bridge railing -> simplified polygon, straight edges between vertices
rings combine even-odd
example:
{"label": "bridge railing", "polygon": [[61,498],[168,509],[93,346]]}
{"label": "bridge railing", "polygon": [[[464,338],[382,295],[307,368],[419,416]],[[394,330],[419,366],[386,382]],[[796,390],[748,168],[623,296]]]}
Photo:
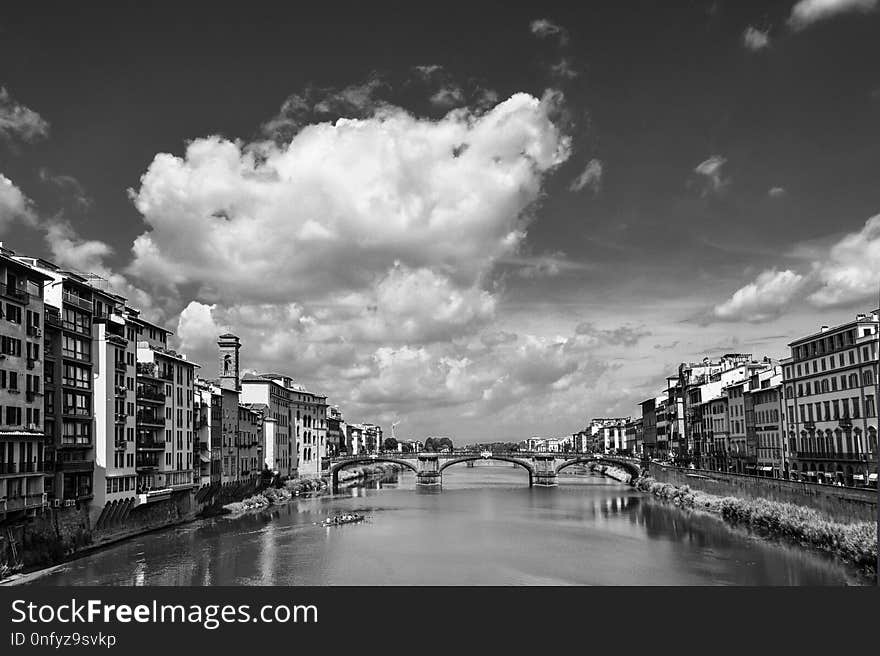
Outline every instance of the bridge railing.
{"label": "bridge railing", "polygon": [[641,463],[641,459],[624,456],[611,455],[589,452],[562,452],[526,451],[492,452],[491,455],[483,456],[481,451],[473,451],[455,450],[443,452],[409,452],[405,453],[394,451],[382,451],[375,453],[351,454],[329,458],[329,462],[334,464],[345,461],[388,458],[405,459],[413,459],[422,456],[437,456],[449,458],[474,456],[489,458],[493,457],[530,458],[536,456],[552,456],[565,459],[583,458],[600,459],[633,463]]}

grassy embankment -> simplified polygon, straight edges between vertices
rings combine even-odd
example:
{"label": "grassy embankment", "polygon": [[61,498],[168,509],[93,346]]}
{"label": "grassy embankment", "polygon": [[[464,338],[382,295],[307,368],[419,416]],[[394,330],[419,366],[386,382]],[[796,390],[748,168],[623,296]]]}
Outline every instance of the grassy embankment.
{"label": "grassy embankment", "polygon": [[856,566],[868,576],[876,576],[877,548],[877,525],[871,522],[842,523],[831,521],[817,511],[798,505],[762,499],[744,499],[736,497],[722,497],[692,489],[688,486],[678,486],[659,482],[650,477],[642,477],[635,482],[636,488],[685,508],[695,508],[718,514],[730,523],[745,525],[767,536],[781,538],[803,546],[813,548],[830,553]]}
{"label": "grassy embankment", "polygon": [[[326,492],[330,486],[329,481],[322,478],[298,478],[288,480],[279,488],[270,487],[253,496],[243,500],[225,505],[224,509],[231,513],[235,513],[287,503],[293,498],[309,492]],[[339,472],[339,481],[343,482],[385,474],[400,468],[392,463],[377,463],[350,468]]]}

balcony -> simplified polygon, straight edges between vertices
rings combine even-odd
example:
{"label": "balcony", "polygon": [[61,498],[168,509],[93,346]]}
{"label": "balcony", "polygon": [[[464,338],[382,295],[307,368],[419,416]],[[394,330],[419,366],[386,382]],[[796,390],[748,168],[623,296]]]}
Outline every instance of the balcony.
{"label": "balcony", "polygon": [[94,471],[95,464],[94,460],[75,459],[77,460],[62,460],[56,461],[56,470],[60,472],[89,472]]}
{"label": "balcony", "polygon": [[860,452],[835,452],[825,451],[821,452],[813,451],[797,451],[795,456],[799,459],[826,460],[827,461],[872,462],[876,460],[876,454],[871,454]]}
{"label": "balcony", "polygon": [[115,412],[115,423],[118,424],[125,424],[127,416],[125,413],[121,413],[117,412],[116,414]]}
{"label": "balcony", "polygon": [[87,363],[91,363],[91,358],[90,354],[74,351],[67,349],[62,349],[62,357],[80,362]]}
{"label": "balcony", "polygon": [[154,363],[137,363],[136,368],[136,372],[138,377],[154,379],[155,380],[163,380],[160,376],[158,366]]}
{"label": "balcony", "polygon": [[92,442],[90,436],[86,435],[73,436],[71,435],[62,435],[61,448],[87,448],[92,446]]}
{"label": "balcony", "polygon": [[150,412],[144,411],[138,411],[136,415],[138,426],[150,426],[158,428],[164,428],[165,424],[165,418]]}
{"label": "balcony", "polygon": [[44,507],[47,503],[47,497],[46,493],[39,493],[7,498],[5,501],[0,501],[0,512],[12,512],[16,511]]}
{"label": "balcony", "polygon": [[29,303],[30,295],[23,290],[0,283],[0,295],[26,305]]}
{"label": "balcony", "polygon": [[117,385],[114,389],[115,395],[117,397],[125,397],[127,392],[127,388],[124,386]]}
{"label": "balcony", "polygon": [[158,470],[159,464],[159,453],[146,453],[142,452],[137,454],[136,459],[136,471],[145,471]]}
{"label": "balcony", "polygon": [[92,413],[89,408],[77,407],[64,407],[62,413],[64,416],[79,418],[84,419],[88,419],[92,417]]}
{"label": "balcony", "polygon": [[140,385],[137,388],[136,397],[138,401],[151,402],[165,404],[165,397],[164,393],[157,389],[148,386]]}
{"label": "balcony", "polygon": [[87,324],[83,325],[78,323],[66,320],[61,320],[60,324],[63,329],[77,333],[84,336],[91,336],[91,326]]}
{"label": "balcony", "polygon": [[127,366],[125,362],[121,360],[115,362],[115,370],[119,372],[123,372],[123,373],[127,371]]}
{"label": "balcony", "polygon": [[45,316],[45,320],[46,324],[51,325],[55,327],[62,327],[63,325],[62,319],[57,311],[51,312],[47,310]]}
{"label": "balcony", "polygon": [[125,450],[127,445],[127,443],[125,439],[116,439],[114,442],[114,449],[117,450]]}
{"label": "balcony", "polygon": [[38,338],[42,336],[42,331],[39,327],[32,325],[28,325],[26,329],[26,334],[30,337],[34,337]]}
{"label": "balcony", "polygon": [[91,300],[83,298],[64,290],[63,295],[63,301],[83,310],[87,311],[91,313],[93,309],[93,304]]}
{"label": "balcony", "polygon": [[151,439],[138,438],[136,442],[136,446],[138,450],[157,450],[164,451],[166,447],[166,443],[162,441]]}

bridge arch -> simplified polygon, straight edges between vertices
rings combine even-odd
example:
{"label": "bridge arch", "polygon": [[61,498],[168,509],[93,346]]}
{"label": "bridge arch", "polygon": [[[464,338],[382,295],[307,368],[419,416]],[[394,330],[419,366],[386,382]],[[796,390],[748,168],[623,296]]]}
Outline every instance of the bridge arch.
{"label": "bridge arch", "polygon": [[393,463],[409,469],[418,474],[419,472],[418,467],[413,463],[403,459],[383,456],[374,456],[366,455],[361,457],[355,456],[331,465],[330,470],[332,489],[337,489],[339,484],[339,472],[344,469],[352,465],[361,464],[371,464],[379,462],[384,462]]}
{"label": "bridge arch", "polygon": [[557,474],[564,469],[575,464],[593,463],[609,465],[622,469],[628,473],[634,479],[641,475],[641,468],[636,464],[622,459],[618,459],[599,456],[580,456],[565,461],[559,464],[555,469]]}
{"label": "bridge arch", "polygon": [[535,468],[527,462],[516,458],[498,455],[486,456],[475,454],[451,459],[444,462],[439,466],[439,473],[445,469],[456,464],[467,462],[485,460],[494,460],[512,463],[521,467],[527,470],[529,477],[529,485],[532,486],[534,482]]}

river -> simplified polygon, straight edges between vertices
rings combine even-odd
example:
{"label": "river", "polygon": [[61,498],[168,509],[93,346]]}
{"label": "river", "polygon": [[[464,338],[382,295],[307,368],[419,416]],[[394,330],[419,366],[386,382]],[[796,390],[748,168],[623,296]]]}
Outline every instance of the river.
{"label": "river", "polygon": [[[862,583],[852,571],[822,555],[762,540],[705,513],[683,510],[600,475],[562,476],[558,488],[529,488],[522,468],[482,465],[474,467],[457,466],[444,471],[443,490],[416,488],[414,475],[406,472],[352,486],[333,495],[297,499],[290,504],[237,516],[208,519],[138,537],[62,565],[33,581],[35,585],[508,585],[838,585]],[[366,522],[334,527],[316,525],[326,516],[346,512],[366,514]]]}

